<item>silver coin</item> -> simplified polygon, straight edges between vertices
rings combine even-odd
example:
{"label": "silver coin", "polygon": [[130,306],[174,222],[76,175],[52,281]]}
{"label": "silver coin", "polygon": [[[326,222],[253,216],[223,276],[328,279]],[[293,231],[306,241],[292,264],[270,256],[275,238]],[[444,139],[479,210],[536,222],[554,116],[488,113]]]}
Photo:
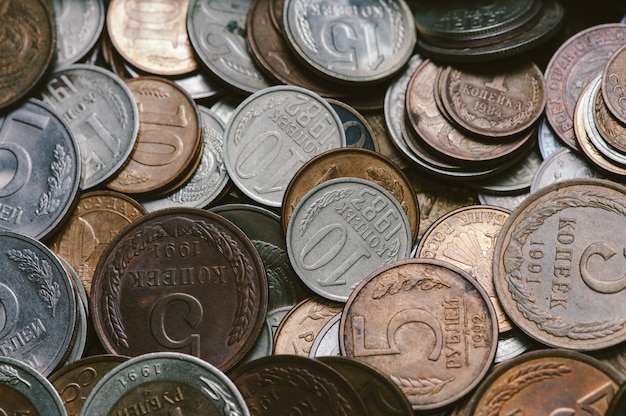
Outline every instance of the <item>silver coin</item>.
{"label": "silver coin", "polygon": [[135,145],[139,124],[138,111],[137,106],[129,89],[119,77],[110,71],[92,65],[76,64],[62,69],[52,75],[41,95],[42,100],[57,110],[68,123],[78,141],[83,169],[81,175],[81,190],[93,188],[109,180],[126,162]]}
{"label": "silver coin", "polygon": [[273,336],[275,336],[278,328],[283,319],[292,308],[294,306],[287,306],[268,311],[267,316],[267,320],[271,326]]}
{"label": "silver coin", "polygon": [[77,62],[87,55],[92,49],[99,39],[103,29],[105,18],[104,0],[52,0],[56,24],[57,35],[55,68],[57,68]]}
{"label": "silver coin", "polygon": [[513,331],[508,337],[499,339],[494,360],[494,363],[498,363],[506,361],[518,356],[527,351],[535,347],[537,343],[520,331]]}
{"label": "silver coin", "polygon": [[77,316],[74,337],[64,365],[74,362],[82,358],[87,341],[87,336],[89,313],[88,298],[83,284],[74,268],[63,257],[56,255],[70,277],[72,282],[76,298],[77,310]]}
{"label": "silver coin", "polygon": [[37,100],[31,99],[18,108],[0,118],[0,229],[14,230],[37,239],[44,239],[55,231],[70,212],[78,193],[81,170],[81,163],[78,145],[68,125],[59,114],[46,104]]}
{"label": "silver coin", "polygon": [[70,278],[55,254],[40,242],[30,237],[7,231],[0,231],[0,268],[3,272],[0,277],[0,356],[10,357],[25,363],[46,377],[65,359],[71,345],[76,323],[77,309],[76,298]]}
{"label": "silver coin", "polygon": [[412,12],[404,0],[365,0],[358,2],[347,0],[338,0],[328,3],[318,0],[285,0],[283,12],[283,27],[289,44],[303,61],[317,72],[337,80],[363,83],[380,81],[389,78],[402,69],[413,53],[416,42],[416,30]]}
{"label": "silver coin", "polygon": [[51,383],[46,378],[30,367],[14,359],[0,356],[0,415],[32,415],[61,416],[67,415],[60,396]]}
{"label": "silver coin", "polygon": [[223,153],[229,176],[241,191],[257,202],[273,207],[280,207],[287,185],[297,170],[307,161],[327,150],[346,146],[346,140],[342,122],[329,104],[318,95],[304,88],[293,86],[274,86],[262,90],[250,96],[239,105],[226,128]]}
{"label": "silver coin", "polygon": [[539,150],[541,155],[544,160],[548,158],[552,154],[558,150],[565,147],[559,140],[554,133],[550,125],[545,116],[543,116],[538,128],[538,140]]}
{"label": "silver coin", "polygon": [[604,178],[598,173],[588,164],[586,160],[567,148],[562,148],[554,153],[542,162],[533,179],[530,189],[531,194],[538,191],[538,190],[551,184],[569,179],[586,178]]}
{"label": "silver coin", "polygon": [[223,124],[228,124],[237,107],[243,100],[242,98],[236,95],[232,94],[228,94],[217,101],[209,108],[225,123]]}
{"label": "silver coin", "polygon": [[533,179],[542,161],[541,155],[535,145],[525,158],[502,172],[496,177],[485,180],[472,183],[478,190],[487,193],[522,193],[529,190]]}
{"label": "silver coin", "polygon": [[273,346],[273,334],[272,327],[269,321],[266,320],[265,324],[255,344],[249,352],[233,367],[233,371],[239,367],[247,363],[255,360],[262,357],[268,356],[272,354]]}
{"label": "silver coin", "polygon": [[178,190],[157,200],[141,201],[142,206],[150,212],[160,209],[179,207],[204,208],[220,196],[228,184],[229,178],[222,155],[224,129],[224,125],[220,118],[206,107],[198,105],[202,127],[203,151],[201,160],[192,177]]}
{"label": "silver coin", "polygon": [[316,336],[314,340],[309,353],[309,357],[312,358],[327,356],[340,356],[341,352],[339,342],[339,328],[341,316],[341,313],[338,313],[327,322],[321,329]]}
{"label": "silver coin", "polygon": [[530,189],[529,191],[517,194],[503,194],[480,192],[477,195],[479,200],[481,204],[501,207],[513,211],[523,201],[530,195]]}
{"label": "silver coin", "polygon": [[248,50],[245,35],[245,26],[247,14],[250,7],[250,0],[230,0],[217,2],[206,0],[190,0],[187,17],[187,28],[191,44],[200,62],[213,74],[228,85],[240,91],[253,93],[271,85],[257,68]]}
{"label": "silver coin", "polygon": [[80,415],[86,416],[146,414],[158,411],[162,414],[180,415],[185,414],[195,415],[246,416],[250,414],[241,394],[233,382],[220,371],[205,361],[186,354],[161,352],[140,355],[120,364],[107,374],[96,384],[83,405]]}
{"label": "silver coin", "polygon": [[385,189],[371,182],[356,178],[338,178],[323,183],[310,190],[296,206],[289,221],[286,234],[287,249],[293,268],[307,286],[313,291],[324,298],[345,303],[355,287],[375,269],[401,259],[408,258],[411,250],[411,231],[408,219],[397,200]]}

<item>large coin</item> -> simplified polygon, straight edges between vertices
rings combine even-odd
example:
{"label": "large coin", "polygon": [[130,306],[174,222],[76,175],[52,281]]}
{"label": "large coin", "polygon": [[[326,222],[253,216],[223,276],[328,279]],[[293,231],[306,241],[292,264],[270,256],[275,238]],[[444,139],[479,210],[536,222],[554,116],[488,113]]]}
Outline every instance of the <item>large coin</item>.
{"label": "large coin", "polygon": [[544,188],[524,200],[505,223],[496,244],[493,267],[495,287],[502,305],[510,319],[529,336],[549,346],[588,351],[609,347],[626,340],[626,306],[623,301],[624,278],[622,277],[625,266],[622,257],[614,254],[621,252],[623,245],[621,234],[614,231],[626,226],[626,188],[615,183],[599,179],[581,179],[564,181]]}
{"label": "large coin", "polygon": [[97,332],[108,352],[130,356],[159,351],[181,352],[199,357],[222,369],[231,368],[251,348],[263,327],[267,305],[267,282],[263,265],[256,249],[239,228],[219,215],[199,209],[185,208],[161,209],[132,223],[116,236],[102,256],[94,274],[91,309]]}

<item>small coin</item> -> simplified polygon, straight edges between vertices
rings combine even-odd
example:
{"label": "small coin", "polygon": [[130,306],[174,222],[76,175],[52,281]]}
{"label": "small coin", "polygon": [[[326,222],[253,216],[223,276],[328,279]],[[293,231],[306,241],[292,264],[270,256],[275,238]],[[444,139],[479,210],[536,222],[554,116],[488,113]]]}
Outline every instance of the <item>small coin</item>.
{"label": "small coin", "polygon": [[[626,153],[626,126],[619,121],[612,115],[607,106],[601,89],[597,89],[593,103],[593,109],[590,109],[593,113],[595,125],[603,139],[613,148],[622,153]],[[602,86],[605,83],[604,78],[602,78]]]}
{"label": "small coin", "polygon": [[543,116],[539,124],[538,131],[538,140],[539,150],[543,159],[547,159],[551,154],[555,152],[559,149],[565,147],[557,138],[555,134],[547,120],[546,116]]}
{"label": "small coin", "polygon": [[507,361],[539,346],[539,344],[516,329],[514,329],[504,337],[500,337],[494,360],[495,364]]}
{"label": "small coin", "polygon": [[481,192],[478,193],[478,198],[481,204],[501,207],[510,211],[516,208],[524,199],[530,195],[529,189],[527,192],[523,192],[519,194],[511,194],[511,195],[486,192],[483,193]]}
{"label": "small coin", "polygon": [[374,134],[366,119],[356,109],[341,101],[334,99],[327,99],[338,115],[343,124],[344,131],[346,136],[346,146],[354,148],[362,148],[374,151],[377,151],[377,142],[374,138]]}
{"label": "small coin", "polygon": [[602,178],[603,176],[595,172],[593,168],[579,154],[574,152],[567,148],[562,148],[554,153],[542,162],[533,179],[530,189],[531,194],[537,192],[538,190],[551,184],[563,181],[567,179],[592,178]]}
{"label": "small coin", "polygon": [[102,33],[106,13],[103,0],[73,0],[69,1],[53,0],[56,24],[57,37],[55,67],[59,68],[79,61],[88,54],[95,47]]}
{"label": "small coin", "polygon": [[602,82],[601,93],[605,103],[613,116],[622,123],[626,123],[626,99],[625,95],[626,57],[626,47],[622,46],[616,51],[612,55],[604,67],[602,75]]}
{"label": "small coin", "polygon": [[328,321],[315,337],[309,353],[309,357],[312,358],[332,356],[340,356],[341,354],[339,343],[339,325],[341,316],[340,312]]}

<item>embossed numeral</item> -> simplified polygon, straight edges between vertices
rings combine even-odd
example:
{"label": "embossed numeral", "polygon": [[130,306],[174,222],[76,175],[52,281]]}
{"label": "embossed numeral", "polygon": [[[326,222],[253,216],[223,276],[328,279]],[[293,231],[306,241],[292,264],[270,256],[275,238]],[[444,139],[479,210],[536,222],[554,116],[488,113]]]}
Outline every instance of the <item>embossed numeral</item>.
{"label": "embossed numeral", "polygon": [[16,325],[18,321],[19,309],[19,305],[17,297],[13,291],[7,286],[1,283],[0,284],[0,340],[6,337],[13,329]]}
{"label": "embossed numeral", "polygon": [[[383,63],[384,58],[380,53],[377,31],[377,25],[370,22],[364,22],[357,26],[349,24],[346,22],[332,22],[324,29],[328,32],[330,40],[329,46],[339,56],[343,58],[330,62],[330,68],[337,68],[346,67],[353,70],[358,70],[361,61],[368,70],[375,70]],[[362,59],[359,59],[361,53]]]}
{"label": "embossed numeral", "polygon": [[[598,278],[593,275],[589,269],[589,262],[592,257],[597,256],[601,257],[605,261],[610,259],[617,253],[612,247],[605,243],[593,243],[584,250],[579,263],[581,276],[583,280],[589,288],[601,293],[608,294],[618,293],[626,288],[626,275],[622,276],[618,279],[609,277],[605,279],[606,274],[604,273]],[[626,248],[624,248],[623,255],[626,259]]]}
{"label": "embossed numeral", "polygon": [[90,386],[94,381],[98,375],[95,369],[91,367],[84,368],[75,378],[75,381],[64,386],[60,393],[62,399],[64,404],[70,403],[78,399],[84,401],[87,397],[81,393],[82,388]]}
{"label": "embossed numeral", "polygon": [[178,23],[176,18],[180,13],[180,3],[167,0],[130,0],[125,3],[125,9],[126,15],[129,19],[128,23],[124,28],[125,37],[134,42],[138,40],[158,40],[170,42],[175,49],[178,45],[178,34],[182,29]]}
{"label": "embossed numeral", "polygon": [[169,348],[177,350],[188,348],[192,356],[200,357],[200,335],[196,333],[192,333],[188,337],[181,340],[176,340],[170,337],[167,333],[165,321],[169,310],[176,304],[182,304],[186,309],[185,313],[178,318],[185,322],[191,329],[195,328],[200,324],[203,314],[202,304],[194,297],[188,294],[182,293],[172,293],[160,299],[154,307],[150,315],[150,326],[152,334],[156,341],[165,348]]}

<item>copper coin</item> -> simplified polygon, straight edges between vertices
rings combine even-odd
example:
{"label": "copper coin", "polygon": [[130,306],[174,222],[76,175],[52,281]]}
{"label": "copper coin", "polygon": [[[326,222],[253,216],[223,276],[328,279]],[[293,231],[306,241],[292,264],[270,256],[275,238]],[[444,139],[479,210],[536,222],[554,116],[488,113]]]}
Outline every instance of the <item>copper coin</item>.
{"label": "copper coin", "polygon": [[139,219],[123,229],[108,246],[97,265],[92,286],[91,310],[98,335],[109,353],[133,356],[151,352],[166,351],[180,352],[196,356],[222,369],[230,368],[249,351],[263,327],[267,305],[267,282],[263,265],[254,246],[241,230],[219,215],[199,209],[189,208],[162,209]]}
{"label": "copper coin", "polygon": [[448,67],[442,72],[439,83],[441,99],[448,115],[463,128],[473,133],[492,138],[508,137],[521,132],[531,127],[543,113],[546,101],[546,91],[542,72],[535,63],[528,61],[519,63],[515,67],[473,70]]}
{"label": "copper coin", "polygon": [[328,180],[343,177],[356,177],[376,183],[386,189],[398,200],[408,217],[414,241],[416,241],[419,227],[419,207],[417,198],[409,181],[404,172],[386,157],[381,154],[364,149],[348,148],[342,148],[324,152],[310,160],[297,171],[287,188],[282,204],[282,224],[285,231],[295,207],[305,194],[316,186]]}
{"label": "copper coin", "polygon": [[110,191],[93,191],[81,195],[71,216],[60,231],[54,234],[54,238],[47,245],[57,254],[65,258],[78,274],[82,283],[88,294],[90,293],[93,274],[100,257],[108,244],[121,229],[148,212],[136,201],[124,194]]}
{"label": "copper coin", "polygon": [[[604,93],[599,89],[594,98],[594,109],[593,107],[595,125],[603,139],[612,147],[622,153],[626,153],[626,125],[614,117],[614,116],[607,106],[607,102],[604,98]],[[604,78],[602,78],[602,87],[605,83]]]}
{"label": "copper coin", "polygon": [[333,416],[368,415],[367,411],[353,386],[340,374],[327,365],[315,359],[291,355],[276,355],[261,358],[253,361],[228,374],[241,393],[251,414],[256,416],[293,415],[303,414]]}
{"label": "copper coin", "polygon": [[624,341],[626,337],[626,306],[623,301],[624,277],[623,279],[624,261],[615,255],[623,247],[622,235],[614,231],[626,225],[626,188],[613,182],[599,179],[580,179],[564,181],[544,188],[526,198],[513,212],[503,226],[496,243],[493,266],[495,287],[502,306],[509,317],[521,330],[538,341],[551,346],[586,351],[607,348]]}
{"label": "copper coin", "polygon": [[494,309],[484,290],[462,270],[446,262],[430,259],[410,259],[396,262],[373,272],[354,291],[344,308],[340,325],[340,345],[342,354],[374,366],[392,380],[407,396],[415,411],[440,409],[463,397],[478,385],[493,361],[496,352],[498,331]]}
{"label": "copper coin", "polygon": [[51,64],[55,55],[57,36],[53,10],[40,0],[9,0],[3,5],[0,12],[0,110],[19,101],[27,95],[35,88],[46,72]]}
{"label": "copper coin", "polygon": [[192,175],[202,156],[202,138],[199,112],[195,103],[188,94],[173,82],[163,78],[145,76],[126,81],[139,108],[139,121],[140,125],[136,145],[127,164],[107,185],[109,189],[123,193],[152,195],[166,193]]}
{"label": "copper coin", "polygon": [[478,282],[487,293],[495,309],[499,332],[506,332],[512,328],[511,324],[499,303],[493,281],[492,263],[495,243],[503,224],[509,216],[509,211],[493,206],[475,205],[461,208],[446,214],[434,223],[424,234],[420,240],[416,252],[416,257],[437,259],[448,262],[462,269]]}
{"label": "copper coin", "polygon": [[610,56],[622,46],[626,40],[626,25],[617,23],[609,23],[595,26],[582,30],[571,37],[559,47],[552,57],[546,68],[544,77],[546,82],[547,100],[545,112],[548,121],[559,138],[567,145],[573,149],[578,149],[574,129],[574,112],[577,100],[583,89],[604,67]]}
{"label": "copper coin", "polygon": [[613,53],[609,60],[604,67],[602,78],[602,95],[608,108],[613,116],[622,123],[626,123],[626,45],[621,47]]}
{"label": "copper coin", "polygon": [[584,354],[565,350],[541,350],[525,354],[495,368],[476,391],[467,405],[465,415],[474,416],[522,414],[527,415],[562,415],[587,414],[605,415],[609,404],[619,387],[618,380],[613,371],[598,361]]}
{"label": "copper coin", "polygon": [[611,401],[610,407],[607,411],[606,416],[620,416],[626,413],[626,384],[622,384],[622,385]]}

